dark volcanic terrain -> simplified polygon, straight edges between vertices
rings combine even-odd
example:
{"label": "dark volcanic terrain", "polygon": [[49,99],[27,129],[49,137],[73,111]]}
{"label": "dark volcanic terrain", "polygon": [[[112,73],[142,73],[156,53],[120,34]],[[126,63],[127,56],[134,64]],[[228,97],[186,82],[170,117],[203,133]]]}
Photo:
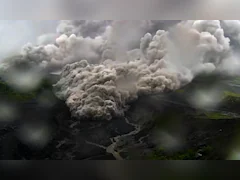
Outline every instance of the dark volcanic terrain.
{"label": "dark volcanic terrain", "polygon": [[[57,99],[52,91],[51,86],[44,84],[35,92],[31,96],[24,94],[18,94],[16,97],[17,92],[13,92],[5,83],[1,82],[1,101],[17,110],[17,115],[10,121],[5,121],[4,116],[0,122],[0,159],[75,159],[79,160],[88,159],[105,159],[109,160],[116,159],[219,159],[229,159],[232,151],[238,149],[237,141],[239,134],[239,126],[240,114],[238,109],[240,102],[239,78],[230,79],[217,76],[210,77],[200,77],[196,79],[190,84],[175,92],[142,97],[135,102],[133,102],[123,118],[117,118],[110,121],[103,121],[79,120],[72,118],[70,113],[64,102]],[[205,90],[217,86],[221,92],[222,102],[215,108],[197,108],[191,104],[189,100],[193,92],[203,89]],[[43,145],[33,141],[24,141],[21,134],[24,126],[38,128],[46,126],[48,130],[40,135],[47,138]],[[39,101],[39,97],[46,97],[48,103],[42,103],[45,101]]]}

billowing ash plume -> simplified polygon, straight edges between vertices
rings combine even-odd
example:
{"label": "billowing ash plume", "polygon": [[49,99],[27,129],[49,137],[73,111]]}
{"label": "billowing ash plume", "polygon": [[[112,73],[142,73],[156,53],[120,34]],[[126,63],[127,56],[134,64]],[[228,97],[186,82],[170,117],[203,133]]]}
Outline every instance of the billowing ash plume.
{"label": "billowing ash plume", "polygon": [[140,96],[163,92],[170,90],[175,90],[188,83],[198,74],[215,72],[238,73],[239,67],[239,61],[237,60],[235,51],[231,43],[233,39],[237,41],[238,37],[237,22],[220,21],[216,20],[183,21],[168,29],[159,28],[164,21],[147,21],[61,21],[57,29],[57,37],[54,43],[50,44],[43,43],[37,46],[27,45],[23,48],[23,56],[49,70],[63,68],[60,81],[54,87],[58,97],[65,100],[72,113],[73,116],[80,118],[103,119],[111,119],[116,116],[122,116],[128,107],[129,102],[136,100]]}
{"label": "billowing ash plume", "polygon": [[127,103],[136,99],[140,95],[145,95],[162,92],[168,90],[178,89],[180,87],[180,83],[177,77],[177,74],[169,72],[168,68],[164,60],[156,61],[150,65],[143,60],[133,61],[126,63],[112,64],[110,63],[98,65],[91,65],[85,60],[65,66],[62,73],[62,78],[56,85],[58,88],[58,96],[66,100],[66,102],[75,117],[80,117],[98,119],[110,119],[114,116],[122,116],[127,107]]}
{"label": "billowing ash plume", "polygon": [[231,43],[233,42],[238,44],[239,46],[240,42],[240,21],[238,20],[223,20],[222,22],[221,20],[221,25],[224,30],[224,32],[225,36],[229,37],[231,39]]}
{"label": "billowing ash plume", "polygon": [[220,21],[189,21],[180,23],[173,31],[170,36],[170,42],[168,48],[168,55],[171,61],[178,66],[182,65],[187,68],[192,70],[193,75],[204,72],[211,72],[215,70],[219,70],[221,66],[227,59],[232,58],[231,50],[229,42],[230,42],[229,38],[224,36],[224,32],[220,25]]}
{"label": "billowing ash plume", "polygon": [[57,28],[57,37],[55,42],[46,45],[46,42],[51,42],[54,36],[53,34],[42,36],[39,39],[39,45],[37,46],[30,44],[25,45],[22,50],[22,54],[27,58],[35,62],[43,67],[59,69],[65,65],[74,62],[84,59],[87,59],[88,62],[97,64],[109,59],[115,60],[118,59],[125,60],[128,53],[127,51],[137,48],[139,49],[139,39],[147,32],[152,32],[156,29],[161,26],[166,28],[168,24],[164,21],[150,21],[146,20],[142,21],[82,21],[60,21],[59,25]]}
{"label": "billowing ash plume", "polygon": [[191,81],[194,76],[200,73],[209,73],[215,71],[221,71],[224,63],[232,57],[229,38],[224,36],[224,32],[219,21],[187,21],[180,23],[170,31],[158,30],[155,35],[148,33],[144,35],[140,42],[140,47],[138,50],[130,51],[131,56],[125,56],[126,61],[104,61],[98,65],[91,65],[86,61],[82,61],[66,66],[63,70],[61,80],[56,84],[58,96],[66,100],[66,102],[74,116],[97,119],[105,118],[110,119],[115,116],[123,115],[129,102],[136,99],[139,95],[158,93],[168,90],[174,90]]}

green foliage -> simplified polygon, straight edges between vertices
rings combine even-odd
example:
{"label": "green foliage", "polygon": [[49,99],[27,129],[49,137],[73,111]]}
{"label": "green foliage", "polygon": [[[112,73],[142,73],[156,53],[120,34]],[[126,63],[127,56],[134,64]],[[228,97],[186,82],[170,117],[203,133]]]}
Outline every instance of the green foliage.
{"label": "green foliage", "polygon": [[34,98],[36,94],[33,92],[25,93],[19,92],[9,87],[5,82],[1,81],[0,82],[0,93],[6,97],[10,99],[15,100],[23,101],[28,100]]}
{"label": "green foliage", "polygon": [[217,120],[226,119],[235,119],[240,117],[238,116],[233,116],[235,115],[228,113],[230,114],[225,114],[221,112],[205,112],[198,114],[196,117],[196,118],[203,119]]}
{"label": "green foliage", "polygon": [[164,153],[166,152],[162,149],[156,149],[158,150],[154,150],[154,152],[146,159],[153,160],[191,160],[196,159],[196,152],[194,151],[195,150],[189,149],[183,152],[173,153],[175,154],[170,154]]}
{"label": "green foliage", "polygon": [[208,119],[234,119],[235,117],[229,115],[218,113],[220,112],[213,112],[209,113],[205,113],[205,115],[206,115]]}
{"label": "green foliage", "polygon": [[213,147],[209,146],[204,146],[206,147],[203,147],[201,151],[203,154],[208,155],[212,153],[213,151]]}
{"label": "green foliage", "polygon": [[231,81],[232,83],[236,84],[240,84],[240,77],[236,77],[235,79]]}
{"label": "green foliage", "polygon": [[223,99],[225,102],[226,103],[239,103],[240,101],[240,94],[228,91],[224,91]]}
{"label": "green foliage", "polygon": [[35,98],[39,92],[40,92],[44,89],[46,89],[51,88],[51,84],[47,79],[43,80],[40,86],[33,91],[29,92],[20,92],[12,88],[3,81],[0,80],[0,94],[7,98],[12,100],[23,101],[27,101]]}
{"label": "green foliage", "polygon": [[[148,160],[188,160],[205,159],[210,159],[212,155],[214,149],[210,146],[209,145],[204,147],[199,150],[195,149],[186,149],[186,150],[170,154],[165,152],[164,149],[156,149],[153,151],[154,152],[145,158]],[[200,153],[203,156],[198,157],[197,155]]]}
{"label": "green foliage", "polygon": [[184,89],[179,89],[174,92],[176,92],[181,94],[185,92]]}
{"label": "green foliage", "polygon": [[228,91],[224,91],[224,98],[231,97],[236,98],[240,98],[240,94],[235,93]]}

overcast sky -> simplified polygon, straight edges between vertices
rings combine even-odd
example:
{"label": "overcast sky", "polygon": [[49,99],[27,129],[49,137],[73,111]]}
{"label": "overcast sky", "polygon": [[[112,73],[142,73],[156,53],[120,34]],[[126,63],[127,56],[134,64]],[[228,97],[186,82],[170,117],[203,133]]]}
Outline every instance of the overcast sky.
{"label": "overcast sky", "polygon": [[0,20],[0,35],[1,33],[0,40],[0,57],[1,59],[14,53],[17,53],[21,48],[24,44],[29,43],[27,42],[35,43],[38,36],[42,34],[49,33],[53,33],[56,31],[57,21],[37,21],[17,20]]}

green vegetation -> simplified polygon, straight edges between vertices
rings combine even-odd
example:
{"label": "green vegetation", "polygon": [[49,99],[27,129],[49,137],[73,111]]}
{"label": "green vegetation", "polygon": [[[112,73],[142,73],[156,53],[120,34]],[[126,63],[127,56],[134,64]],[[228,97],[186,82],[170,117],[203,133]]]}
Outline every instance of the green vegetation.
{"label": "green vegetation", "polygon": [[158,149],[154,150],[152,154],[145,158],[148,160],[189,160],[204,159],[208,159],[212,156],[213,150],[214,149],[210,146],[205,146],[199,150],[195,149],[187,149],[183,151],[175,153],[170,153],[172,154],[167,153],[162,149]]}
{"label": "green vegetation", "polygon": [[9,87],[5,82],[1,81],[0,82],[0,93],[5,97],[12,100],[16,100],[23,101],[31,99],[35,97],[37,95],[34,92],[24,93],[19,92]]}
{"label": "green vegetation", "polygon": [[166,155],[167,159],[172,160],[190,160],[199,159],[197,158],[203,159],[207,158],[207,156],[211,155],[211,154],[213,150],[214,149],[210,146],[205,146],[207,147],[203,147],[199,152],[196,150],[192,149],[188,149],[184,151],[176,153],[171,156],[167,156]]}
{"label": "green vegetation", "polygon": [[184,93],[185,92],[184,89],[179,89],[175,91],[178,93]]}
{"label": "green vegetation", "polygon": [[235,117],[228,115],[217,112],[207,112],[209,113],[204,113],[208,119],[214,120],[219,119],[234,119]]}
{"label": "green vegetation", "polygon": [[51,88],[51,84],[46,80],[43,80],[40,86],[33,91],[29,92],[20,92],[15,90],[8,85],[4,81],[0,80],[0,94],[7,98],[11,100],[23,101],[27,101],[35,98],[40,91],[47,88]]}
{"label": "green vegetation", "polygon": [[154,150],[154,152],[146,159],[153,160],[192,160],[196,158],[196,156],[195,152],[191,149],[184,151],[186,152],[181,152],[170,155],[168,155],[168,154],[163,151],[165,150],[160,149],[158,150]]}
{"label": "green vegetation", "polygon": [[196,118],[203,119],[215,120],[228,119],[233,119],[240,118],[240,117],[232,114],[225,114],[221,112],[202,112],[204,113],[200,113],[195,116]]}
{"label": "green vegetation", "polygon": [[240,98],[240,94],[235,93],[228,91],[224,91],[224,98],[231,97],[236,98]]}
{"label": "green vegetation", "polygon": [[240,94],[228,91],[224,91],[223,100],[227,102],[234,103],[236,103],[240,102]]}
{"label": "green vegetation", "polygon": [[204,155],[210,155],[213,151],[213,147],[209,146],[206,146],[202,148],[201,153]]}
{"label": "green vegetation", "polygon": [[240,77],[235,78],[233,81],[232,79],[232,83],[239,84],[240,84]]}

